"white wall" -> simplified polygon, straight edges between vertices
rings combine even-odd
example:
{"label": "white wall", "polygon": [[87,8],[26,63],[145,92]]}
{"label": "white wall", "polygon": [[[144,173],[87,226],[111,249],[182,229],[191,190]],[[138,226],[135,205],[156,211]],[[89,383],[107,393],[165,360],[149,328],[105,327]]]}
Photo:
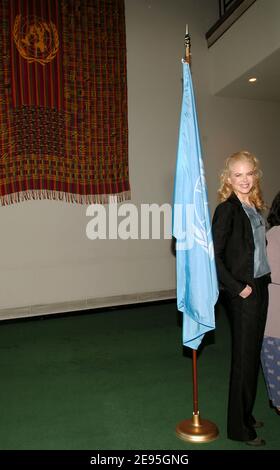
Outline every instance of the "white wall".
{"label": "white wall", "polygon": [[[181,100],[181,61],[185,28],[188,22],[192,40],[193,78],[196,94],[209,191],[211,209],[215,207],[218,172],[226,155],[241,148],[247,148],[261,155],[265,168],[267,194],[270,199],[278,187],[277,170],[279,175],[279,163],[274,159],[277,154],[279,107],[273,104],[233,100],[213,97],[210,93],[209,76],[209,56],[204,35],[217,18],[217,0],[126,0],[127,47],[128,57],[129,143],[129,159],[133,204],[171,202]],[[63,302],[79,301],[90,299],[170,290],[175,288],[175,260],[171,253],[169,240],[103,240],[91,241],[86,238],[86,206],[82,206],[51,201],[32,201],[1,208],[0,259],[0,309],[49,304],[49,311],[55,311],[51,304]]]}
{"label": "white wall", "polygon": [[246,149],[256,154],[260,161],[263,172],[262,185],[265,199],[268,205],[276,193],[280,188],[280,182],[279,178],[280,170],[280,164],[278,139],[280,116],[280,107],[279,103],[274,103],[261,101],[230,99],[213,97],[206,101],[205,106],[205,112],[208,117],[206,126],[207,144],[205,162],[207,170],[210,200],[212,208],[214,208],[216,187],[220,184],[218,176],[223,166],[223,158],[240,149]]}
{"label": "white wall", "polygon": [[279,26],[280,10],[280,4],[279,0],[257,0],[226,32],[221,39],[214,43],[209,50],[210,59],[213,66],[211,72],[211,89],[214,94],[218,93],[225,88],[239,77],[279,49],[280,45],[280,30]]}

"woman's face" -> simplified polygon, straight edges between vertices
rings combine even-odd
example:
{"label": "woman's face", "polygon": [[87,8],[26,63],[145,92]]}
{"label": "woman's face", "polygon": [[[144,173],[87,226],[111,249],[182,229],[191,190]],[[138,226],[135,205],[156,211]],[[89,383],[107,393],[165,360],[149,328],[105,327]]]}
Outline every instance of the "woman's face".
{"label": "woman's face", "polygon": [[254,167],[253,164],[245,160],[246,161],[239,161],[231,163],[229,168],[230,172],[229,175],[228,180],[237,196],[242,196],[248,195],[253,187],[255,179]]}

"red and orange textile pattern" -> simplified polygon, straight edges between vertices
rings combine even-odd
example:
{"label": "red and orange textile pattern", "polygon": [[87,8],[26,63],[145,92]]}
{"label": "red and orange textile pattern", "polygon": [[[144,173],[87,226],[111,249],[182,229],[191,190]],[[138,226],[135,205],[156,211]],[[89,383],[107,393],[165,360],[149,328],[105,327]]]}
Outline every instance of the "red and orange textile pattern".
{"label": "red and orange textile pattern", "polygon": [[127,84],[126,73],[126,46],[124,0],[0,0],[0,202],[4,205],[28,199],[39,199],[46,198],[81,203],[106,203],[111,200],[122,201],[130,198],[128,166]]}

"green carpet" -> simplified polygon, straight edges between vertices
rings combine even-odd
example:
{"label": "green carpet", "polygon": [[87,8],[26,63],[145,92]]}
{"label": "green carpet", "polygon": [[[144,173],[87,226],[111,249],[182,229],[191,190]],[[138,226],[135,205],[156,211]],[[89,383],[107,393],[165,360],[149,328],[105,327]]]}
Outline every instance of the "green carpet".
{"label": "green carpet", "polygon": [[[191,359],[185,354],[181,345],[181,332],[175,302],[98,312],[89,312],[70,316],[48,317],[0,323],[0,363],[1,377],[0,398],[1,408],[0,431],[0,449],[19,449],[104,450],[109,449],[186,450],[239,449],[256,451],[241,443],[226,439],[226,414],[230,352],[230,338],[228,320],[221,312],[217,315],[217,327],[214,335],[209,332],[205,339],[207,343],[198,358],[199,406],[201,417],[215,422],[220,430],[220,436],[216,441],[206,444],[193,444],[180,441],[175,434],[175,425],[183,419],[192,417],[192,396]],[[279,417],[269,407],[263,378],[261,373],[255,410],[256,417],[266,423],[260,435],[268,441],[265,449],[280,449]]]}

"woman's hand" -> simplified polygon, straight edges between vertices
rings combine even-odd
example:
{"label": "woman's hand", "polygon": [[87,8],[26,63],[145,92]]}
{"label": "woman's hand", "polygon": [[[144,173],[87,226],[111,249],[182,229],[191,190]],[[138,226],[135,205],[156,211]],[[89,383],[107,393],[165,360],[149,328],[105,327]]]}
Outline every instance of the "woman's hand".
{"label": "woman's hand", "polygon": [[252,291],[252,289],[249,285],[245,285],[247,286],[239,293],[239,297],[240,296],[245,299],[246,298],[251,295]]}

